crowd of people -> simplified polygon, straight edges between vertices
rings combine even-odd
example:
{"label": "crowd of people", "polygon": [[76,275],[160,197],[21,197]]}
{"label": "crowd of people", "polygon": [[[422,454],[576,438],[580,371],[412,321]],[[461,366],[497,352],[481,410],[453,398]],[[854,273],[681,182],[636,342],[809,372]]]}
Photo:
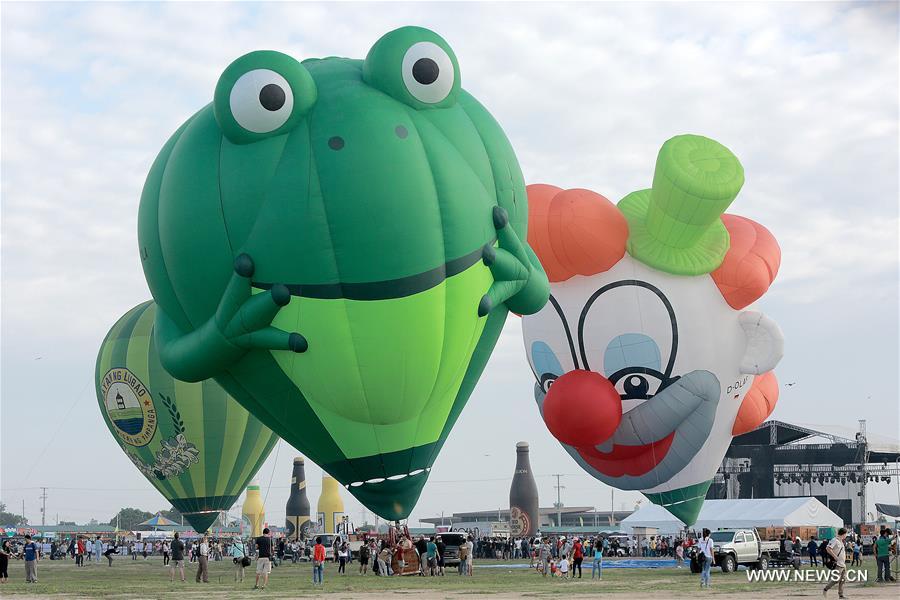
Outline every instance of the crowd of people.
{"label": "crowd of people", "polygon": [[[37,543],[27,534],[22,541],[5,539],[0,546],[0,583],[7,582],[9,558],[24,559],[27,583],[37,582],[37,562],[43,557],[58,560],[72,559],[79,568],[91,563],[100,563],[103,556],[112,567],[114,557],[146,560],[151,557],[161,557],[172,581],[186,581],[185,562],[196,563],[195,582],[209,582],[209,561],[231,560],[234,565],[234,582],[243,582],[246,570],[256,558],[255,589],[265,589],[272,569],[290,557],[292,561],[307,560],[312,564],[312,579],[315,586],[324,584],[324,564],[329,557],[336,564],[338,577],[346,575],[347,564],[358,558],[358,574],[392,577],[398,575],[444,576],[452,566],[459,576],[472,576],[475,559],[529,560],[531,567],[544,577],[582,578],[585,560],[591,563],[591,579],[602,579],[603,561],[605,557],[675,558],[675,567],[682,568],[689,559],[694,571],[700,573],[701,588],[711,584],[710,571],[716,560],[714,544],[709,530],[682,536],[629,536],[618,534],[581,537],[551,536],[524,538],[478,537],[458,532],[414,537],[405,531],[396,535],[367,537],[352,550],[345,536],[330,536],[334,542],[326,549],[322,535],[308,541],[277,538],[266,528],[262,535],[246,543],[239,539],[212,540],[207,535],[185,542],[176,532],[172,540],[104,540],[99,536],[74,536],[61,542]],[[842,598],[847,566],[862,566],[863,538],[842,528],[829,540],[817,540],[815,536],[805,542],[798,537],[781,536],[779,553],[789,558],[807,556],[810,566],[823,566],[839,573],[824,591],[836,585]],[[896,538],[890,529],[884,528],[871,540],[877,566],[877,582],[896,582],[891,572],[891,557],[897,553]]]}

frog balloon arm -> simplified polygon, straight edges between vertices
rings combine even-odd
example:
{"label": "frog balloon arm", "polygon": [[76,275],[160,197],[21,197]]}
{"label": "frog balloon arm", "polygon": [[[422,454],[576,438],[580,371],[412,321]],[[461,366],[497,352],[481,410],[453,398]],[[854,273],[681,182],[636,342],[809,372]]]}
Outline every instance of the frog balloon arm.
{"label": "frog balloon arm", "polygon": [[549,281],[534,252],[521,242],[512,226],[510,226],[507,212],[499,206],[494,208],[493,215],[494,226],[497,232],[498,248],[486,244],[483,251],[483,261],[490,268],[494,281],[488,291],[481,299],[478,309],[479,316],[484,316],[501,303],[505,303],[508,309],[518,314],[532,314],[540,310],[549,298]]}
{"label": "frog balloon arm", "polygon": [[250,280],[255,267],[248,255],[242,254],[235,261],[235,271],[220,301],[216,312],[206,323],[186,334],[162,311],[157,312],[156,332],[161,361],[166,370],[176,378],[191,382],[207,379],[226,369],[251,349],[288,350],[295,352],[305,352],[308,347],[306,339],[298,333],[292,333],[270,326],[279,309],[290,302],[290,293],[284,285],[276,284],[270,290],[252,295]]}

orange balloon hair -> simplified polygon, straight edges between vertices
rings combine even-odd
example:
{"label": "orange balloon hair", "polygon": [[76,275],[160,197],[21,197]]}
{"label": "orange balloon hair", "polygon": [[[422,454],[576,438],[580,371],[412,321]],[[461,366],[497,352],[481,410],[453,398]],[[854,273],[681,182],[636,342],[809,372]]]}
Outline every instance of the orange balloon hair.
{"label": "orange balloon hair", "polygon": [[532,184],[527,187],[529,206],[529,226],[527,239],[541,262],[551,283],[564,281],[576,275],[590,276],[608,270],[624,256],[628,234],[627,221],[617,207],[604,196],[585,189],[572,189],[566,190],[546,184]]}
{"label": "orange balloon hair", "polygon": [[730,247],[722,263],[711,275],[727,303],[734,309],[739,310],[751,304],[764,294],[776,277],[780,265],[781,250],[773,235],[763,226],[749,219],[735,215],[725,214],[721,218],[730,235]]}
{"label": "orange balloon hair", "polygon": [[778,380],[772,370],[761,375],[756,376],[750,389],[745,396],[740,407],[732,429],[732,435],[736,436],[751,431],[764,422],[773,411],[778,400],[779,394]]}

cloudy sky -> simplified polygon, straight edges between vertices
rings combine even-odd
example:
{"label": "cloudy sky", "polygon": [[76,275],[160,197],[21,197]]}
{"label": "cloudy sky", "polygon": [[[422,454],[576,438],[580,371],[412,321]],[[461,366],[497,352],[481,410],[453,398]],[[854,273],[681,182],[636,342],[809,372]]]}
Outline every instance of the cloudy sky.
{"label": "cloudy sky", "polygon": [[[92,380],[96,350],[113,321],[149,296],[136,247],[137,206],[144,178],[159,148],[180,123],[210,100],[218,75],[231,60],[252,49],[276,49],[299,58],[336,55],[362,58],[381,34],[404,24],[424,25],[443,35],[458,55],[463,85],[495,114],[517,150],[527,181],[593,189],[614,200],[649,185],[658,146],[677,133],[699,133],[722,141],[742,160],[747,176],[744,188],[731,210],[765,223],[780,241],[784,256],[780,276],[760,306],[782,326],[788,345],[778,378],[796,385],[784,389],[774,417],[787,421],[851,427],[866,418],[870,431],[898,438],[898,4],[828,3],[502,4],[2,4],[2,415],[2,500],[39,523],[39,486],[49,486],[48,517],[69,520],[108,519],[123,505],[155,510],[167,505],[123,455],[100,418]],[[584,474],[544,429],[532,399],[532,378],[524,358],[518,321],[509,323],[485,373],[442,452],[412,518],[505,506],[518,440],[529,440],[543,506],[555,501],[553,473],[564,473],[564,504],[610,507],[610,489]],[[282,522],[294,449],[282,443],[260,472],[271,522]],[[878,487],[877,498],[898,503],[896,483]],[[632,507],[639,494],[616,493],[615,508]],[[319,469],[310,467],[311,500],[318,498]],[[348,508],[358,522],[362,509],[347,496]]]}

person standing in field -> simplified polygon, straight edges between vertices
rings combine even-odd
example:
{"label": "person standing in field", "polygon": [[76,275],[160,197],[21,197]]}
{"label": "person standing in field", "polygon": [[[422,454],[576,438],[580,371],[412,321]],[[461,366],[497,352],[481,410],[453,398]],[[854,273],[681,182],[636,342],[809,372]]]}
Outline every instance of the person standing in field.
{"label": "person standing in field", "polygon": [[84,541],[81,536],[78,536],[76,540],[75,550],[76,554],[76,566],[83,567],[84,565],[85,546]]}
{"label": "person standing in field", "polygon": [[23,556],[25,565],[26,579],[26,583],[37,583],[37,561],[40,559],[38,547],[32,540],[30,535],[25,535],[25,544],[23,548]]}
{"label": "person standing in field", "polygon": [[817,552],[818,546],[815,536],[812,536],[809,541],[807,545],[807,550],[809,557],[811,566],[818,566]]}
{"label": "person standing in field", "polygon": [[360,547],[359,554],[359,575],[366,575],[368,570],[370,558],[370,547],[368,541]]}
{"label": "person standing in field", "polygon": [[584,556],[584,547],[579,537],[576,537],[574,541],[572,553],[572,577],[574,580],[576,571],[578,572],[578,578],[582,578],[582,564]]}
{"label": "person standing in field", "polygon": [[322,542],[321,536],[318,536],[313,551],[313,585],[324,585],[324,567],[326,556],[326,550]]}
{"label": "person standing in field", "polygon": [[[178,532],[175,532],[171,547],[171,560],[169,565],[170,569],[170,581],[174,583],[176,569],[178,569],[180,573],[182,582],[185,582],[184,557],[185,545],[179,538]],[[111,558],[110,560],[110,567],[111,565]]]}
{"label": "person standing in field", "polygon": [[197,549],[198,568],[196,574],[196,582],[208,583],[208,571],[209,545],[207,536],[204,534],[201,539]]}
{"label": "person standing in field", "polygon": [[602,563],[604,550],[603,547],[603,542],[602,538],[598,536],[594,541],[591,551],[591,555],[593,560],[592,565],[592,580],[596,577],[600,580],[602,580]]}
{"label": "person standing in field", "polygon": [[438,536],[436,543],[437,551],[437,563],[438,571],[439,575],[444,576],[444,557],[446,549],[446,545],[443,541],[442,537]]}
{"label": "person standing in field", "polygon": [[851,566],[861,566],[861,554],[862,548],[858,540],[854,540],[852,543],[852,559]]}
{"label": "person standing in field", "polygon": [[[272,568],[273,546],[273,542],[269,528],[263,528],[263,535],[256,538],[257,556],[256,579],[254,589],[265,589]],[[259,585],[261,575],[263,581],[262,586]]]}
{"label": "person standing in field", "polygon": [[701,570],[701,587],[710,587],[711,579],[710,569],[713,565],[714,558],[713,547],[713,542],[710,536],[711,532],[708,528],[703,528],[702,532],[702,536],[697,545],[699,554],[698,558],[702,561]]}
{"label": "person standing in field", "polygon": [[830,582],[823,588],[823,596],[827,596],[827,592],[836,584],[838,585],[838,594],[841,599],[845,597],[843,592],[846,575],[846,550],[844,540],[847,532],[845,528],[840,528],[836,537],[829,541],[826,551],[834,561],[834,566],[830,575]]}
{"label": "person standing in field", "polygon": [[349,545],[345,542],[341,544],[338,553],[338,558],[339,562],[338,573],[342,575],[346,575],[346,564],[348,559],[349,551]]}
{"label": "person standing in field", "polygon": [[244,579],[245,568],[250,561],[246,557],[243,541],[235,541],[231,546],[230,551],[233,561],[235,572],[235,582],[242,583]]}
{"label": "person standing in field", "polygon": [[890,562],[892,539],[892,532],[889,528],[885,528],[881,532],[879,537],[875,540],[874,549],[876,558],[877,570],[877,582],[888,582],[895,581],[895,578],[891,575]]}
{"label": "person standing in field", "polygon": [[8,582],[8,562],[12,552],[8,540],[3,540],[0,546],[0,584],[4,584]]}
{"label": "person standing in field", "polygon": [[459,558],[458,573],[461,576],[468,574],[467,566],[468,556],[468,549],[467,542],[464,538],[459,547],[458,554]]}
{"label": "person standing in field", "polygon": [[550,545],[545,537],[541,542],[538,552],[538,556],[542,569],[542,573],[544,577],[548,577],[552,551]]}

